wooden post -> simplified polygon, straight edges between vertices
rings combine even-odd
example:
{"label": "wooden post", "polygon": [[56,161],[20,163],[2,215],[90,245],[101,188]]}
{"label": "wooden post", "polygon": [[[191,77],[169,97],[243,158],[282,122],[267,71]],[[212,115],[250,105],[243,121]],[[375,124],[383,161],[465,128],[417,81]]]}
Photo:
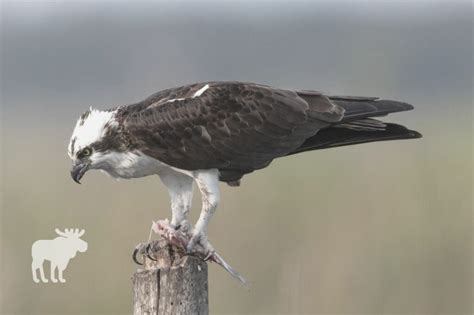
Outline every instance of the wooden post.
{"label": "wooden post", "polygon": [[169,244],[165,239],[151,242],[148,252],[156,261],[150,259],[146,254],[146,246],[141,246],[138,251],[139,255],[143,257],[143,270],[137,270],[132,277],[133,282],[134,304],[134,315],[150,315],[193,314],[206,315],[209,313],[208,302],[208,274],[207,263],[198,258],[184,255],[182,249]]}

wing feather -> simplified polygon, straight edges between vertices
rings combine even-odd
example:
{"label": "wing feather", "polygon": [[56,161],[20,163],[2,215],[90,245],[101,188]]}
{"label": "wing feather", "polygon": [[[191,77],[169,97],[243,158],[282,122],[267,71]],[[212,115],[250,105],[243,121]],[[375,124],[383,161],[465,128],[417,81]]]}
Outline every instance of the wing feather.
{"label": "wing feather", "polygon": [[[206,82],[162,91],[153,95],[139,103],[121,107],[118,114],[119,120],[128,134],[135,148],[169,165],[188,170],[217,168],[224,174],[229,174],[234,181],[238,174],[243,174],[267,166],[274,158],[285,155],[299,147],[307,138],[314,135],[320,129],[328,126],[331,122],[341,120],[344,110],[321,94],[312,94],[305,96],[305,93],[272,88],[267,86],[240,82]],[[198,91],[204,91],[198,96],[192,97]],[[207,84],[209,88],[201,89]]]}

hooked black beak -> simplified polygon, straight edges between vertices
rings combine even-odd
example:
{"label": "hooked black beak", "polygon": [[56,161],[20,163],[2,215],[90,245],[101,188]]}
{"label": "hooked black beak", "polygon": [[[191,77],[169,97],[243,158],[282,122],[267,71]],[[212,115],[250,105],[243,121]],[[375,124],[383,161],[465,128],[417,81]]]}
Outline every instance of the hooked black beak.
{"label": "hooked black beak", "polygon": [[89,163],[79,162],[74,164],[71,170],[71,176],[74,181],[79,184],[80,184],[80,180],[89,168]]}

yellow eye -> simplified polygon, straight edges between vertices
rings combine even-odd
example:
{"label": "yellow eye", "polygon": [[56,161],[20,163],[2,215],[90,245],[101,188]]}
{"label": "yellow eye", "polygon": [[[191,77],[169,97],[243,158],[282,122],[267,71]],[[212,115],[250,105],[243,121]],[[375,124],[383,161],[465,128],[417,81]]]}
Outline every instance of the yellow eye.
{"label": "yellow eye", "polygon": [[92,154],[92,150],[90,148],[86,148],[82,150],[79,154],[80,157],[86,157],[91,155]]}

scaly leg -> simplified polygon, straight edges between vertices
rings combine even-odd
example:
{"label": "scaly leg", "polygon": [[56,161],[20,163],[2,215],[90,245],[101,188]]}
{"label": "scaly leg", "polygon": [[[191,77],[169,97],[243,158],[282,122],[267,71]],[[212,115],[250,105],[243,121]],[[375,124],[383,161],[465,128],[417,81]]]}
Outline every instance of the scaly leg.
{"label": "scaly leg", "polygon": [[202,170],[194,171],[193,174],[194,178],[201,193],[202,201],[202,208],[199,219],[195,225],[191,238],[187,246],[187,251],[191,252],[195,251],[195,246],[198,242],[208,253],[208,257],[215,251],[207,239],[207,229],[209,222],[217,207],[220,198],[219,183],[219,177],[218,170],[213,169],[211,170]]}
{"label": "scaly leg", "polygon": [[159,175],[163,183],[167,187],[171,200],[172,218],[170,223],[173,228],[178,229],[187,223],[187,216],[192,205],[193,189],[193,178],[189,176],[173,170],[167,170],[160,173]]}
{"label": "scaly leg", "polygon": [[[177,232],[185,232],[190,229],[189,223],[187,221],[187,216],[192,205],[193,187],[194,178],[189,175],[171,169],[161,170],[158,175],[163,183],[167,188],[170,196],[171,201],[172,219],[170,223],[168,220],[160,220],[152,224],[152,225],[147,243],[150,242],[151,234],[151,230],[154,230],[158,234],[158,228],[157,223],[160,223],[160,226],[166,226],[166,234],[161,235],[166,238],[171,242],[181,239],[182,234]],[[133,253],[133,260],[138,264],[142,264],[135,258],[139,250],[137,246]],[[149,248],[148,245],[146,251],[149,258],[153,260],[155,259],[148,253]]]}

